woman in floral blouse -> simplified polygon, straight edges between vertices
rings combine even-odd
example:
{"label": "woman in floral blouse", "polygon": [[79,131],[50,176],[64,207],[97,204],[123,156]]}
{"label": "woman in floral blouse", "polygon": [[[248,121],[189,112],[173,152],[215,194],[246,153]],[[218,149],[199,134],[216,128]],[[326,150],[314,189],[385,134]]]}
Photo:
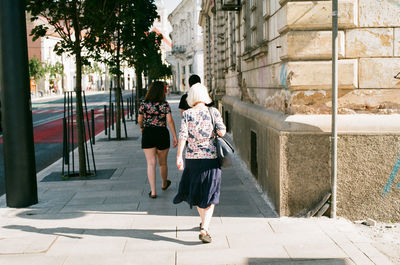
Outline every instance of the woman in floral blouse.
{"label": "woman in floral blouse", "polygon": [[167,123],[171,131],[173,139],[173,147],[175,148],[177,144],[177,139],[174,121],[171,114],[171,110],[169,105],[165,98],[164,86],[163,82],[156,81],[151,84],[144,100],[141,104],[139,108],[138,122],[142,132],[142,148],[145,154],[147,165],[147,174],[151,190],[149,193],[149,198],[156,198],[156,171],[157,157],[160,169],[160,174],[162,178],[162,190],[166,190],[170,186],[171,182],[167,177],[168,173],[167,158],[170,146],[170,136],[167,127]]}
{"label": "woman in floral blouse", "polygon": [[[225,135],[226,128],[222,121],[221,115],[217,109],[205,106],[211,102],[206,86],[199,83],[194,85],[190,88],[188,93],[187,102],[191,108],[183,112],[179,137],[177,157],[177,166],[183,173],[180,181],[178,193],[173,200],[175,204],[185,201],[191,206],[196,206],[201,219],[199,239],[204,243],[210,243],[212,240],[208,231],[215,204],[219,203],[221,179],[221,169],[217,159],[216,148],[214,137],[214,129],[211,118],[211,114],[214,117],[216,133],[221,136]],[[185,166],[183,160],[182,155],[186,141]]]}

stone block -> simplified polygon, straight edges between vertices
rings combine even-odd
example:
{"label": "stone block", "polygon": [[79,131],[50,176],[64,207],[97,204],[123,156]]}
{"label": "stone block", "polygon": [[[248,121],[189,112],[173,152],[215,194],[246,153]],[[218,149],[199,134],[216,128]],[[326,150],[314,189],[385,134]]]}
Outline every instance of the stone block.
{"label": "stone block", "polygon": [[276,38],[280,35],[278,31],[279,27],[279,20],[280,20],[279,16],[279,12],[275,14],[268,19],[268,28],[269,26],[268,33],[268,40],[270,41]]}
{"label": "stone block", "polygon": [[[282,36],[282,42],[281,55],[280,59],[298,60],[321,59],[332,59],[332,31],[291,31]],[[338,39],[339,43],[338,47],[339,57],[344,57],[344,32],[339,30],[338,35]]]}
{"label": "stone block", "polygon": [[400,88],[400,80],[393,77],[400,71],[400,58],[361,58],[359,62],[359,69],[360,88]]}
{"label": "stone block", "polygon": [[400,57],[400,28],[395,28],[394,31],[394,56]]}
{"label": "stone block", "polygon": [[[303,61],[299,62],[288,62],[282,66],[280,75],[281,79],[280,83],[291,90],[318,89],[331,89],[332,73],[332,66],[331,61]],[[339,88],[358,88],[358,81],[357,60],[339,60],[338,70],[339,80]]]}
{"label": "stone block", "polygon": [[285,43],[282,42],[283,39],[281,37],[271,41],[268,45],[267,64],[268,65],[278,63],[282,60],[279,58],[283,55],[280,54],[284,51],[283,50]]}
{"label": "stone block", "polygon": [[244,87],[249,88],[278,88],[280,85],[280,64],[271,65],[257,68],[255,67],[251,68],[247,71],[243,71],[243,77]]}
{"label": "stone block", "polygon": [[400,1],[398,0],[376,1],[378,0],[359,0],[359,21],[360,27],[396,27],[400,26],[399,12],[400,6]]}
{"label": "stone block", "polygon": [[[278,11],[279,17],[279,24],[278,28],[279,32],[283,32],[289,30],[322,29],[330,29],[332,24],[332,5],[331,1],[317,1],[299,2],[289,2]],[[357,10],[357,1],[353,0],[339,1],[339,28],[353,28],[357,26],[358,15]]]}
{"label": "stone block", "polygon": [[389,28],[368,28],[366,29],[351,29],[346,31],[346,58],[365,57],[374,57],[393,56],[393,41],[394,43],[393,34],[393,29]]}
{"label": "stone block", "polygon": [[268,0],[269,6],[269,14],[272,15],[278,11],[281,6],[280,1],[278,0],[270,0],[269,2]]}

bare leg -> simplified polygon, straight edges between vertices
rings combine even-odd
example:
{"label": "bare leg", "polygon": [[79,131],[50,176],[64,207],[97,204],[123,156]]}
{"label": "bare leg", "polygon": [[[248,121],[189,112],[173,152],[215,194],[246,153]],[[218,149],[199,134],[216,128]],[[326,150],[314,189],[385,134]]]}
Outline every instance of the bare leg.
{"label": "bare leg", "polygon": [[160,168],[160,173],[162,180],[162,187],[166,187],[167,183],[168,170],[167,159],[169,149],[166,149],[162,150],[157,150],[157,155]]}
{"label": "bare leg", "polygon": [[147,163],[147,172],[148,180],[150,185],[151,191],[151,195],[156,195],[156,165],[157,161],[156,152],[156,148],[150,148],[148,149],[143,149],[143,151],[144,151]]}
{"label": "bare leg", "polygon": [[215,204],[211,204],[208,208],[201,210],[204,210],[204,218],[202,223],[203,225],[203,229],[207,231],[209,230],[209,226],[213,213]]}
{"label": "bare leg", "polygon": [[197,209],[201,219],[201,227],[204,227],[204,223],[205,209],[197,207]]}

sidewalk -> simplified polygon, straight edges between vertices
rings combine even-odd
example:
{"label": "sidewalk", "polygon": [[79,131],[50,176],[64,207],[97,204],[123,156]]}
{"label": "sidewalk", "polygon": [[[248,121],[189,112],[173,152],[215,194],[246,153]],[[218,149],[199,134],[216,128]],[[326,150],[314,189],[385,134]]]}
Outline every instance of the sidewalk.
{"label": "sidewalk", "polygon": [[[164,264],[168,265],[195,264],[263,264],[288,265],[301,264],[345,265],[392,264],[385,256],[372,246],[371,241],[360,234],[352,223],[344,219],[333,220],[326,218],[278,218],[265,200],[239,158],[232,168],[224,169],[220,204],[216,208],[210,229],[214,241],[210,244],[202,244],[198,239],[198,227],[200,220],[196,210],[183,203],[176,205],[172,204],[181,173],[175,166],[176,149],[171,149],[168,159],[169,174],[172,184],[168,190],[162,191],[159,176],[157,182],[157,200],[148,198],[149,185],[147,181],[145,156],[140,148],[140,131],[134,122],[127,122],[129,140],[108,142],[104,133],[98,134],[94,148],[97,170],[116,169],[109,179],[62,181],[41,181],[52,173],[61,171],[61,161],[56,162],[38,174],[39,204],[23,209],[14,209],[5,207],[5,196],[0,197],[0,265],[34,265],[92,265]],[[179,96],[169,97],[177,129],[180,123],[178,107]]]}

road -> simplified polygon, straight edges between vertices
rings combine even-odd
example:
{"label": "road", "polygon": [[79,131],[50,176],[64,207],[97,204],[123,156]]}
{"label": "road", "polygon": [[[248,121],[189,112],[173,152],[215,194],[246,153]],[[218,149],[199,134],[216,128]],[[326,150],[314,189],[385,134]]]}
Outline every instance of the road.
{"label": "road", "polygon": [[[36,171],[38,172],[45,168],[62,157],[63,139],[62,119],[64,115],[64,98],[58,98],[34,100],[32,104],[32,113],[34,132],[35,160],[36,160]],[[109,98],[109,92],[104,93],[90,94],[86,96],[88,112],[93,108],[95,111],[95,131],[96,135],[100,133],[104,130],[104,105],[108,106]],[[5,178],[4,167],[3,140],[1,135],[0,138],[0,196],[5,193]],[[131,92],[129,91],[124,93],[124,105],[126,108],[126,98],[132,96]],[[75,104],[75,99],[73,101]]]}

